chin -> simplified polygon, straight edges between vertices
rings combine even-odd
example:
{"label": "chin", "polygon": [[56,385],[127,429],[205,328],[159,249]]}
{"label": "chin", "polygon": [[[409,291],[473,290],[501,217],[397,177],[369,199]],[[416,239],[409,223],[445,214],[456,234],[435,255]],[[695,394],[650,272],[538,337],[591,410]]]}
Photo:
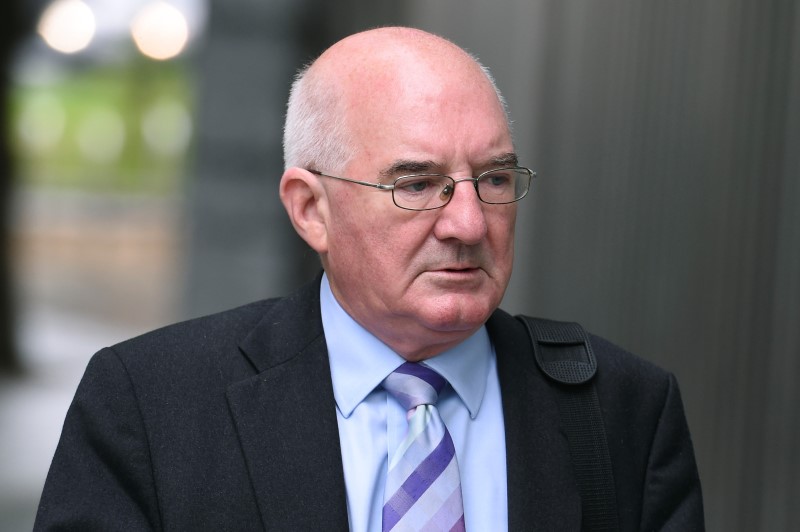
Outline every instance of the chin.
{"label": "chin", "polygon": [[443,332],[466,332],[471,333],[484,324],[496,307],[484,301],[475,301],[468,297],[466,301],[460,297],[455,301],[441,302],[424,312],[423,319],[431,329]]}

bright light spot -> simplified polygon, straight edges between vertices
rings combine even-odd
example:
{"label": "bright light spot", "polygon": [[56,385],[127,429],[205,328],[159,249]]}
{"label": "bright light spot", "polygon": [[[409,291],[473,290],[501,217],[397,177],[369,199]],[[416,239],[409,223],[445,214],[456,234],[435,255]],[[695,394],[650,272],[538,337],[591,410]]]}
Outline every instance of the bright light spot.
{"label": "bright light spot", "polygon": [[177,8],[163,1],[158,0],[143,7],[131,24],[131,34],[138,49],[146,56],[159,60],[165,60],[177,56],[184,48],[188,40],[189,33],[186,18]]}
{"label": "bright light spot", "polygon": [[188,111],[184,105],[177,101],[164,99],[156,103],[147,110],[143,116],[141,125],[142,135],[148,147],[157,154],[164,156],[173,157],[181,155],[188,147],[192,132],[192,120]]}
{"label": "bright light spot", "polygon": [[96,27],[94,14],[89,6],[81,0],[55,0],[47,8],[42,15],[38,25],[38,32],[50,47],[62,53],[75,53],[87,47],[94,36]]}
{"label": "bright light spot", "polygon": [[52,150],[57,146],[63,137],[66,124],[66,113],[63,105],[53,94],[43,93],[31,97],[21,110],[21,114],[17,123],[17,133],[23,144],[29,151],[36,155],[40,155]]}
{"label": "bright light spot", "polygon": [[82,154],[88,159],[96,163],[110,163],[116,161],[121,154],[125,141],[125,127],[123,119],[116,110],[108,108],[99,108],[89,112],[81,122],[77,132],[77,143]]}

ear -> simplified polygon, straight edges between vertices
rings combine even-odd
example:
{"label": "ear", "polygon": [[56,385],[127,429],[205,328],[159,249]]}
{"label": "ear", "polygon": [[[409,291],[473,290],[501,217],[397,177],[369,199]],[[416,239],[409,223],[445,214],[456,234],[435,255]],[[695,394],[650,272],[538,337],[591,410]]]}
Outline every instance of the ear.
{"label": "ear", "polygon": [[320,255],[327,253],[328,245],[327,231],[328,223],[328,207],[327,194],[318,177],[301,168],[293,167],[285,170],[280,183],[280,198],[297,233]]}

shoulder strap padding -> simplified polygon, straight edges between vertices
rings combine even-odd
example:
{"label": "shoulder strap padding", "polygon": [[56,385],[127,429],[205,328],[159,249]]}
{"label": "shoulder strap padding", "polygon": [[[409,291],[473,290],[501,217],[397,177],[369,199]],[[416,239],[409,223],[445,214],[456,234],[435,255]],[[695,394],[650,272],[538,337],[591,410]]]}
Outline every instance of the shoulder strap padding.
{"label": "shoulder strap padding", "polygon": [[582,384],[591,380],[595,375],[597,364],[589,340],[583,328],[578,323],[561,322],[528,317],[519,315],[518,319],[524,323],[533,342],[534,355],[541,370],[549,377],[559,383],[573,385]]}

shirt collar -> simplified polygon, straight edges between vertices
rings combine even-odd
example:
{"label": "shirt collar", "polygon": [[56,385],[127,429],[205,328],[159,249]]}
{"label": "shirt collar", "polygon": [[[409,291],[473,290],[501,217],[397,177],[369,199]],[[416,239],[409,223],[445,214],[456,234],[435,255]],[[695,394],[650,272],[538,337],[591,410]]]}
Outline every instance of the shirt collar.
{"label": "shirt collar", "polygon": [[[406,361],[359,324],[345,312],[333,295],[326,275],[323,275],[320,287],[321,314],[329,356],[335,400],[340,413],[347,419],[355,408],[393,371]],[[477,416],[484,396],[489,365],[493,350],[486,328],[482,327],[462,343],[423,362],[446,379],[464,403],[473,419]]]}

